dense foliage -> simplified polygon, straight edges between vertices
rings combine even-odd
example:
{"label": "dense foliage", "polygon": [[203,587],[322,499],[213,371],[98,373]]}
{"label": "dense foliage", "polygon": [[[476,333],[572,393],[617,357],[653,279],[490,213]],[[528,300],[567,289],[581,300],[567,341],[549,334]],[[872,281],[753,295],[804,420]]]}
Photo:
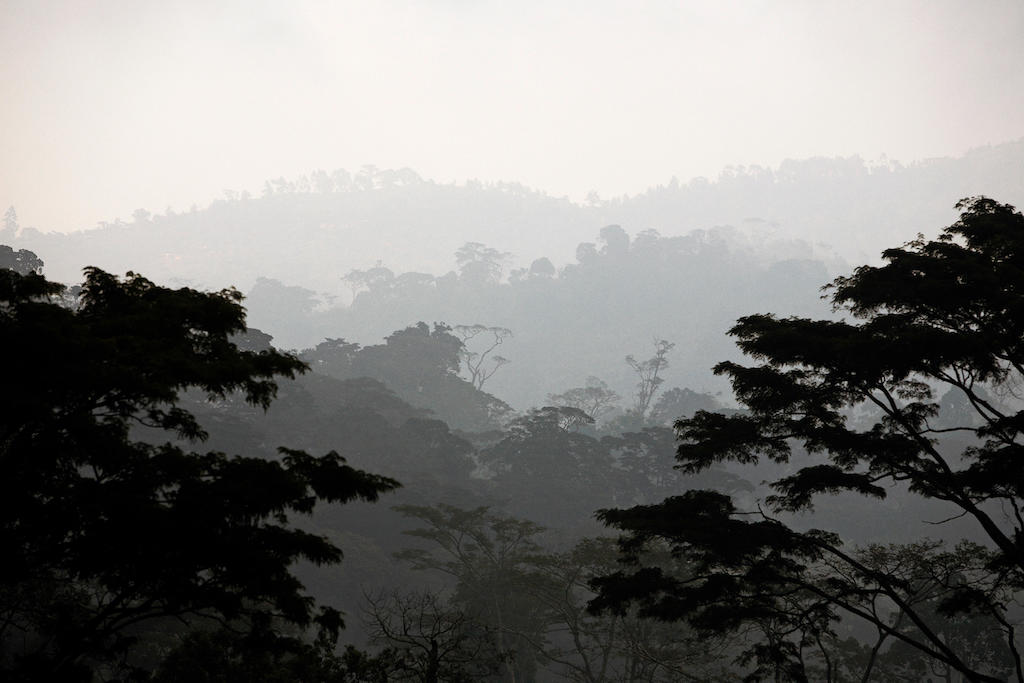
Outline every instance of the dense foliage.
{"label": "dense foliage", "polygon": [[[827,289],[834,306],[854,319],[818,320],[757,315],[742,318],[730,332],[756,365],[721,362],[715,371],[727,376],[746,412],[732,415],[703,412],[675,424],[681,440],[677,456],[684,471],[696,473],[726,460],[748,466],[764,459],[789,466],[773,484],[766,509],[743,510],[719,492],[692,490],[655,505],[601,512],[602,520],[627,534],[622,546],[628,557],[654,539],[669,543],[674,553],[692,562],[692,572],[677,576],[655,565],[619,572],[599,581],[602,593],[595,608],[641,601],[644,613],[670,620],[683,620],[710,633],[723,634],[757,626],[764,636],[747,654],[756,675],[780,674],[789,680],[809,680],[811,657],[824,658],[828,679],[839,677],[828,646],[840,617],[864,620],[877,631],[876,656],[886,640],[969,680],[1023,679],[1013,602],[1024,586],[1024,452],[1024,416],[1019,391],[1024,372],[1024,219],[1012,206],[977,197],[960,203],[961,217],[935,240],[920,239],[884,253],[884,266],[862,266]],[[800,531],[789,514],[807,511],[830,494],[848,493],[880,499],[903,491],[944,504],[947,517],[972,519],[971,539],[952,549],[926,544],[910,554],[894,547],[844,548],[838,535],[820,530]],[[975,626],[972,638],[952,638],[952,624],[969,622]]]}
{"label": "dense foliage", "polygon": [[192,450],[207,434],[181,402],[182,391],[194,388],[213,403],[238,394],[248,403],[266,408],[276,393],[275,377],[292,377],[306,368],[297,358],[271,350],[259,352],[240,350],[231,338],[246,329],[237,291],[166,290],[131,272],[123,279],[89,268],[76,308],[68,308],[55,299],[63,289],[37,274],[0,270],[0,335],[6,360],[0,422],[0,557],[0,669],[9,680],[88,680],[94,671],[107,678],[142,665],[134,647],[146,630],[171,623],[211,627],[217,623],[238,631],[274,629],[279,622],[302,627],[315,623],[336,633],[341,618],[337,610],[317,608],[291,569],[296,560],[335,564],[342,557],[339,548],[325,538],[292,527],[290,517],[309,514],[317,503],[374,500],[397,482],[349,467],[336,452],[319,457],[283,448],[275,460]]}
{"label": "dense foliage", "polygon": [[[794,260],[765,265],[712,232],[670,237],[604,227],[598,245],[581,244],[575,264],[557,270],[546,258],[501,280],[507,254],[475,242],[458,250],[459,274],[395,274],[381,265],[346,276],[358,295],[345,316],[322,310],[311,292],[262,279],[253,294],[279,297],[280,315],[318,316],[332,336],[299,354],[277,352],[270,334],[246,327],[238,292],[163,288],[136,274],[121,278],[90,268],[84,287],[65,289],[41,277],[42,260],[28,251],[0,250],[0,339],[8,362],[0,434],[5,477],[0,483],[0,611],[0,674],[14,680],[291,681],[637,681],[1018,679],[1022,582],[1020,456],[1024,219],[1010,207],[980,197],[961,204],[962,218],[935,240],[918,239],[829,286],[833,317],[812,306],[741,318],[731,332],[755,364],[727,361],[716,366],[743,406],[729,410],[730,397],[676,386],[678,367],[719,351],[700,332],[664,338],[644,322],[657,313],[682,328],[735,314],[683,286],[699,280],[736,306],[739,292],[759,291],[758,307],[781,290],[812,298],[825,273],[819,262]],[[547,400],[519,412],[503,401],[511,379]],[[444,319],[451,300],[472,299],[455,326],[410,321]],[[573,307],[587,307],[585,334],[558,326]],[[364,504],[397,485],[391,507]],[[368,331],[393,319],[401,326],[376,338]],[[604,537],[593,510],[624,537]],[[344,649],[336,645],[341,609],[347,614]],[[525,344],[546,355],[522,355]]]}

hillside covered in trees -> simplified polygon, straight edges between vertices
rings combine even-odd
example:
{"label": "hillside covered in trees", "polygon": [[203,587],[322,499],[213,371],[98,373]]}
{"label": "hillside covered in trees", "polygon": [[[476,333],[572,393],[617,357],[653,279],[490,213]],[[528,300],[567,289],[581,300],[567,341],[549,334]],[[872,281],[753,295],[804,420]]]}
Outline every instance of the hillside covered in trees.
{"label": "hillside covered in trees", "polygon": [[[1024,142],[975,150],[959,159],[937,159],[906,166],[891,162],[869,164],[858,158],[792,160],[775,169],[729,169],[716,179],[667,184],[640,195],[575,204],[514,185],[440,185],[406,171],[319,172],[295,181],[276,179],[252,196],[235,192],[203,209],[160,213],[139,210],[133,218],[66,235],[20,227],[16,211],[9,211],[1,241],[42,254],[52,278],[75,283],[86,264],[115,272],[138,271],[163,285],[213,288],[237,286],[245,293],[249,324],[271,334],[278,348],[302,350],[332,339],[373,346],[393,332],[419,322],[506,329],[512,332],[494,353],[513,363],[488,379],[488,389],[520,411],[597,376],[621,396],[634,393],[633,372],[621,361],[626,355],[645,356],[658,338],[678,344],[664,376],[669,385],[716,393],[727,388],[707,370],[732,351],[724,332],[741,315],[769,309],[788,314],[827,315],[816,289],[855,263],[872,261],[882,249],[952,221],[950,198],[986,192],[1012,203],[1023,203]],[[483,336],[468,344],[473,352]]]}
{"label": "hillside covered in trees", "polygon": [[962,157],[933,159],[906,165],[890,160],[867,161],[858,157],[792,159],[775,168],[743,167],[725,169],[717,178],[674,180],[632,197],[595,197],[579,204],[513,183],[440,184],[409,170],[378,169],[316,171],[302,178],[269,180],[264,187],[226,190],[224,198],[202,207],[142,207],[127,215],[69,234],[49,233],[27,216],[7,215],[0,242],[46,255],[49,273],[58,280],[75,281],[86,264],[117,272],[133,268],[162,284],[188,283],[210,289],[233,285],[247,292],[261,276],[312,290],[328,306],[348,303],[353,293],[340,278],[350,271],[372,268],[378,261],[395,272],[418,272],[440,276],[456,268],[454,254],[466,242],[479,242],[510,255],[509,269],[527,268],[536,258],[547,257],[558,270],[575,262],[577,245],[593,240],[599,227],[616,224],[635,235],[651,229],[668,238],[722,227],[736,231],[751,248],[770,258],[822,258],[840,268],[834,260],[856,263],[874,261],[882,249],[955,219],[949,198],[986,194],[1024,205],[1024,190],[1019,171],[1024,162],[1024,140],[973,150]]}
{"label": "hillside covered in trees", "polygon": [[[1021,554],[1020,390],[1024,217],[1011,206],[978,197],[958,204],[959,218],[943,231],[885,251],[882,264],[847,269],[820,295],[830,268],[815,258],[773,260],[713,230],[669,237],[608,225],[561,270],[545,258],[502,278],[502,252],[477,242],[462,246],[453,276],[410,278],[380,267],[347,273],[357,293],[351,306],[326,310],[277,308],[281,320],[332,333],[289,353],[245,314],[268,316],[279,283],[257,283],[249,300],[233,289],[207,292],[89,269],[81,286],[65,287],[46,279],[47,255],[10,247],[0,248],[0,323],[9,358],[47,360],[10,364],[1,431],[6,471],[1,541],[6,558],[0,605],[0,668],[11,680],[635,681],[720,680],[1020,680]],[[727,381],[728,393],[709,392],[674,369],[701,363]]]}

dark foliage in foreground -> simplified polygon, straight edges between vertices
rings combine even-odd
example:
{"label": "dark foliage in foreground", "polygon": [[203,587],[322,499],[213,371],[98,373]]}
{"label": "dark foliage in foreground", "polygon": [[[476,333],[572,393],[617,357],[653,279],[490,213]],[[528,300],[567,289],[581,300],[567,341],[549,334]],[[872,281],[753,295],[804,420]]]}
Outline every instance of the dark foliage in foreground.
{"label": "dark foliage in foreground", "polygon": [[305,371],[305,364],[289,354],[240,350],[231,339],[246,328],[239,294],[232,289],[214,293],[161,288],[133,273],[123,279],[89,268],[80,298],[73,309],[58,303],[62,288],[37,274],[0,269],[0,331],[6,363],[0,405],[0,557],[0,670],[10,680],[88,680],[94,672],[131,671],[137,662],[134,647],[154,624],[218,624],[237,632],[271,632],[280,623],[304,627],[315,622],[328,636],[342,625],[338,611],[317,607],[290,569],[299,558],[318,564],[339,562],[342,552],[326,539],[291,527],[290,516],[310,514],[317,503],[372,500],[398,483],[352,468],[335,452],[321,457],[282,448],[276,460],[190,450],[207,435],[192,413],[181,407],[178,394],[192,387],[214,402],[239,392],[248,403],[266,408],[276,393],[275,378]]}
{"label": "dark foliage in foreground", "polygon": [[[812,656],[824,660],[824,678],[834,680],[837,671],[824,643],[835,636],[834,625],[840,615],[864,619],[879,635],[866,668],[865,681],[885,640],[972,681],[1024,679],[1009,602],[1024,586],[1024,411],[1016,410],[1024,364],[1024,219],[1012,206],[977,197],[960,203],[961,218],[933,242],[922,238],[884,253],[884,266],[864,266],[828,287],[834,307],[853,316],[854,322],[754,315],[740,319],[731,332],[742,350],[760,364],[720,363],[715,371],[730,377],[735,394],[749,412],[729,416],[704,412],[675,424],[682,441],[677,454],[684,472],[697,472],[726,461],[752,465],[762,458],[790,465],[789,474],[774,482],[767,509],[743,513],[724,494],[692,490],[656,505],[600,512],[602,521],[627,533],[621,545],[628,558],[653,540],[667,541],[676,555],[690,562],[692,571],[681,577],[648,565],[599,579],[600,595],[592,607],[617,609],[638,601],[646,614],[669,620],[683,620],[709,633],[731,633],[753,628],[763,635],[744,661],[754,666],[752,677],[779,675],[788,680],[808,680]],[[913,494],[947,504],[951,515],[973,520],[984,546],[964,543],[950,552],[933,545],[908,554],[889,548],[844,549],[837,535],[817,530],[801,532],[772,516],[810,509],[823,495],[844,492],[884,499],[893,485],[906,486]],[[962,398],[960,420],[940,419],[940,397],[947,390]],[[950,637],[952,623],[983,625],[985,634],[966,641]],[[873,417],[866,429],[853,424],[850,408],[869,408]],[[978,657],[983,642],[989,654]]]}

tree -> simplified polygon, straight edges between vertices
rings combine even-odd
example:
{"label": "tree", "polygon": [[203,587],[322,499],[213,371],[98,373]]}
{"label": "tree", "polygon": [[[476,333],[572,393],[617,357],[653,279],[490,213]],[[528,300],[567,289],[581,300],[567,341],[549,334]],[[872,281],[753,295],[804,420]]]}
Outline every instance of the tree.
{"label": "tree", "polygon": [[0,232],[3,235],[4,239],[14,239],[17,235],[19,231],[19,226],[17,214],[14,206],[10,206],[5,212],[3,218],[3,228]]}
{"label": "tree", "polygon": [[348,284],[352,291],[353,304],[361,292],[380,293],[385,292],[394,284],[395,276],[393,272],[384,266],[379,260],[374,267],[366,270],[352,270],[340,278]]}
{"label": "tree", "polygon": [[[610,683],[614,681],[658,682],[731,680],[716,671],[716,660],[720,660],[722,642],[697,641],[691,633],[656,620],[638,618],[635,609],[620,613],[592,614],[586,609],[587,601],[594,596],[589,584],[594,577],[614,570],[618,561],[614,538],[584,538],[568,552],[547,554],[537,560],[533,579],[523,588],[536,597],[548,616],[548,624],[543,639],[533,641],[534,646],[562,679],[587,683]],[[660,558],[671,563],[671,558],[662,552]]]}
{"label": "tree", "polygon": [[643,361],[637,361],[632,355],[628,355],[624,361],[633,369],[639,379],[633,412],[641,419],[645,417],[649,406],[658,389],[664,380],[660,375],[661,371],[668,367],[667,353],[676,345],[665,340],[654,339],[655,353],[651,358]]}
{"label": "tree", "polygon": [[532,262],[528,272],[531,278],[553,278],[557,273],[555,266],[547,257],[540,257]]}
{"label": "tree", "polygon": [[321,303],[316,292],[302,287],[287,285],[276,279],[259,277],[247,297],[250,308],[256,307],[269,320],[280,320],[284,318],[294,318],[298,316],[307,316]]}
{"label": "tree", "polygon": [[6,245],[0,245],[0,268],[10,269],[22,275],[26,275],[30,273],[42,274],[44,263],[34,252],[24,249],[15,251],[14,249]]}
{"label": "tree", "polygon": [[602,228],[599,233],[599,239],[605,244],[600,252],[604,255],[619,258],[623,257],[628,253],[630,240],[628,234],[618,225],[609,225]]}
{"label": "tree", "polygon": [[[450,673],[440,680],[461,680],[457,674],[468,659],[490,666],[503,659],[505,680],[548,680],[553,673],[561,679],[584,682],[710,680],[720,643],[695,642],[676,627],[637,618],[636,613],[593,616],[585,610],[592,593],[587,579],[616,565],[614,539],[584,539],[567,553],[545,552],[535,540],[543,529],[528,521],[495,513],[483,508],[469,510],[443,505],[432,508],[403,506],[396,509],[427,524],[409,533],[430,542],[429,548],[403,551],[399,556],[411,561],[416,568],[440,570],[457,580],[452,602],[446,605],[432,594],[373,599],[370,621],[379,637],[407,657],[407,668],[418,675],[418,681],[439,680],[426,673],[448,665]],[[548,676],[533,676],[534,661],[546,667]]]}
{"label": "tree", "polygon": [[[656,505],[601,512],[603,521],[625,532],[623,548],[628,554],[658,538],[694,563],[692,576],[675,577],[650,567],[605,577],[596,607],[612,607],[641,599],[647,613],[685,621],[711,632],[735,631],[768,618],[778,627],[751,655],[764,669],[795,679],[806,678],[803,653],[830,632],[839,615],[862,619],[893,640],[972,681],[1000,681],[995,660],[973,662],[948,641],[943,620],[983,614],[1000,633],[1002,653],[1012,664],[1017,680],[1024,680],[1014,620],[1008,611],[1012,595],[1024,588],[1024,415],[1019,402],[996,402],[1000,388],[1020,382],[1024,365],[1024,217],[1012,207],[979,196],[956,204],[962,215],[935,240],[918,239],[883,253],[884,266],[862,266],[827,287],[834,308],[854,319],[822,320],[756,315],[741,318],[730,332],[757,365],[722,362],[714,370],[728,377],[744,412],[727,415],[702,411],[677,423],[680,468],[694,474],[722,461],[752,465],[764,458],[788,467],[761,509],[738,510],[728,496],[708,491],[690,491]],[[783,515],[809,510],[827,494],[877,497],[916,495],[972,522],[978,540],[969,581],[950,576],[935,599],[919,600],[920,584],[843,547],[837,534],[819,530],[799,531],[785,522]],[[963,395],[970,414],[955,424],[939,423],[940,400],[948,389]],[[864,404],[872,408],[866,428],[855,424],[851,416]],[[889,604],[888,612],[875,609],[878,600]],[[890,614],[900,614],[901,626],[890,621]]]}
{"label": "tree", "polygon": [[552,405],[572,407],[581,410],[589,416],[591,420],[596,421],[614,407],[621,397],[614,391],[608,388],[605,382],[596,377],[587,377],[584,387],[575,387],[558,394],[548,394],[548,400]]}
{"label": "tree", "polygon": [[479,451],[477,461],[493,475],[493,484],[501,495],[512,495],[507,508],[514,514],[528,515],[532,519],[545,524],[557,524],[564,530],[573,525],[592,525],[588,511],[613,504],[616,487],[612,457],[607,448],[597,439],[582,432],[580,428],[591,423],[590,417],[576,408],[546,406],[531,410],[511,422],[502,440]]}
{"label": "tree", "polygon": [[417,681],[421,683],[437,683],[441,681],[453,683],[478,681],[499,670],[500,658],[488,629],[472,622],[465,612],[445,601],[442,595],[428,591],[367,595],[366,617],[372,640],[387,646],[388,681]]}
{"label": "tree", "polygon": [[[859,550],[858,559],[873,570],[895,578],[907,587],[907,600],[944,643],[973,670],[983,669],[1004,681],[1014,675],[1014,665],[999,620],[986,612],[942,613],[943,601],[966,587],[990,589],[995,583],[988,567],[989,552],[978,544],[965,541],[948,550],[941,542],[926,541],[902,545],[873,544]],[[890,638],[886,631],[876,628],[877,634],[865,672],[865,678],[876,668],[885,678],[935,676],[948,681],[960,678],[948,663],[933,659],[903,641],[896,641],[883,653],[882,647]],[[890,622],[893,627],[915,638],[923,637],[918,627],[901,608],[893,609]]]}
{"label": "tree", "polygon": [[456,587],[453,600],[471,620],[490,629],[494,635],[497,651],[503,658],[503,681],[531,680],[536,664],[531,644],[545,629],[544,617],[534,598],[523,590],[540,553],[536,538],[544,529],[531,522],[495,513],[484,507],[467,510],[444,504],[433,507],[404,505],[394,508],[405,516],[419,520],[424,526],[405,533],[429,542],[428,548],[411,549],[400,552],[398,557],[407,561],[416,569],[429,569],[439,571],[456,580]]}
{"label": "tree", "polygon": [[685,475],[679,472],[675,458],[675,434],[669,427],[655,426],[616,435],[609,435],[601,437],[601,445],[611,456],[615,464],[615,469],[612,475],[615,505],[631,505],[651,503],[675,492],[684,481],[693,486],[700,486],[731,494],[752,491],[754,487],[747,481],[729,473],[723,468],[712,468],[699,474]]}
{"label": "tree", "polygon": [[353,364],[360,349],[360,345],[341,338],[326,338],[313,349],[307,349],[302,352],[301,356],[312,368],[316,372],[336,377],[345,377],[350,375]]}
{"label": "tree", "polygon": [[557,438],[579,431],[580,427],[593,424],[592,418],[580,409],[566,406],[545,406],[541,408],[532,408],[524,415],[517,418],[510,423],[507,430],[508,439],[522,442],[553,435]]}
{"label": "tree", "polygon": [[[512,330],[501,327],[489,327],[478,324],[472,325],[457,325],[451,330],[463,343],[460,353],[461,358],[470,377],[470,381],[476,388],[481,390],[488,379],[492,376],[504,365],[510,362],[508,359],[496,354],[492,356],[489,355],[507,340],[513,336]],[[469,348],[470,342],[479,337],[484,340],[480,351],[474,351]],[[491,363],[486,363],[489,356]]]}
{"label": "tree", "polygon": [[481,391],[457,374],[461,368],[463,344],[446,325],[435,323],[433,329],[421,322],[386,336],[384,343],[363,347],[340,339],[327,340],[316,347],[303,352],[303,357],[318,370],[339,379],[371,378],[382,382],[404,400],[419,408],[429,410],[455,428],[471,431],[483,431],[497,427],[511,409],[506,403]]}
{"label": "tree", "polygon": [[662,425],[672,425],[677,419],[690,417],[700,410],[711,412],[721,411],[721,406],[713,396],[707,393],[699,393],[687,388],[680,388],[676,387],[664,392],[655,403],[651,409],[650,418],[652,422]]}
{"label": "tree", "polygon": [[375,499],[398,482],[351,468],[335,451],[320,457],[282,447],[276,460],[190,450],[208,435],[182,403],[182,392],[192,389],[214,402],[239,393],[249,404],[266,408],[276,393],[275,377],[291,377],[306,370],[305,364],[287,353],[240,350],[231,339],[246,329],[240,293],[232,289],[211,293],[159,287],[135,273],[122,278],[88,267],[78,307],[69,310],[55,302],[63,287],[36,275],[0,270],[0,332],[6,364],[0,404],[0,557],[0,669],[8,678],[38,680],[88,680],[92,671],[111,673],[122,662],[132,666],[133,647],[149,626],[171,619],[183,625],[220,625],[236,631],[272,633],[280,623],[304,627],[315,623],[335,634],[342,623],[338,611],[317,607],[292,572],[294,562],[337,563],[342,552],[325,538],[292,527],[291,518],[310,514],[316,504]]}
{"label": "tree", "polygon": [[[422,322],[394,332],[384,339],[386,344],[363,348],[356,364],[369,367],[388,366],[391,375],[384,377],[392,387],[397,389],[404,384],[412,383],[418,393],[424,384],[439,377],[454,376],[460,368],[462,344],[446,325],[435,323],[433,329]],[[375,376],[368,371],[365,376]]]}
{"label": "tree", "polygon": [[501,278],[504,265],[511,255],[476,242],[467,242],[456,251],[456,259],[460,280],[472,285],[477,286],[497,283]]}

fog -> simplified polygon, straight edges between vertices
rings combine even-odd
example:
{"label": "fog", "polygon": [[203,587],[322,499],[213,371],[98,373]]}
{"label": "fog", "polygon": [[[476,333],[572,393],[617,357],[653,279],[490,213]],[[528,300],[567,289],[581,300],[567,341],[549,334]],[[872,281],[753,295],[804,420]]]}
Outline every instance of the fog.
{"label": "fog", "polygon": [[0,18],[0,82],[5,95],[0,128],[0,206],[16,206],[23,225],[61,231],[88,228],[144,208],[153,212],[206,204],[227,189],[258,193],[265,180],[339,168],[409,168],[437,182],[510,181],[582,202],[591,191],[605,198],[637,193],[676,178],[715,177],[728,165],[777,167],[784,159],[859,155],[869,162],[886,158],[908,163],[1020,138],[1024,133],[1024,11],[1019,2],[731,2],[553,3],[531,2],[64,2],[7,0]]}
{"label": "fog", "polygon": [[0,355],[5,361],[0,409],[0,558],[0,680],[171,680],[672,683],[681,680],[1023,680],[1024,346],[1024,103],[1024,6],[1019,1],[775,2],[197,2],[0,0]]}

